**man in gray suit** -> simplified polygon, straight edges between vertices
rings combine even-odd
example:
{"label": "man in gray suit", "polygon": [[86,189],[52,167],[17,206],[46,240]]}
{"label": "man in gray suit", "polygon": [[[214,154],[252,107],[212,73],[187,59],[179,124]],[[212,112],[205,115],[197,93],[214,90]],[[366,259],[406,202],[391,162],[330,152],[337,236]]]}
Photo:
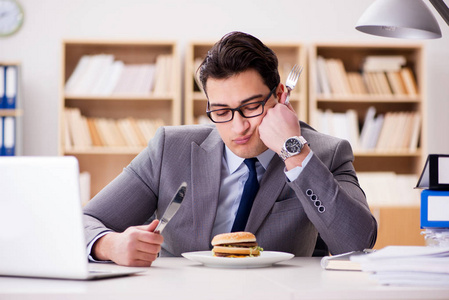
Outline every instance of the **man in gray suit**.
{"label": "man in gray suit", "polygon": [[[123,172],[90,201],[84,209],[88,248],[91,260],[111,260],[121,265],[150,266],[157,256],[179,256],[185,252],[211,249],[211,240],[214,235],[232,230],[249,170],[243,162],[248,158],[257,158],[255,165],[259,187],[248,218],[243,222],[244,230],[255,234],[259,243],[264,249],[289,252],[299,256],[311,256],[319,233],[332,254],[373,247],[376,239],[377,225],[371,213],[353,167],[352,149],[347,141],[318,133],[308,125],[299,121],[291,105],[285,105],[286,94],[278,73],[278,61],[274,52],[253,36],[239,32],[233,32],[224,36],[210,51],[200,67],[200,79],[208,100],[207,112],[214,125],[194,125],[161,127],[145,149],[125,168]],[[158,221],[143,225],[155,213],[157,218],[161,217],[182,181],[188,182],[187,193],[179,210],[165,229],[162,236],[153,232]]]}

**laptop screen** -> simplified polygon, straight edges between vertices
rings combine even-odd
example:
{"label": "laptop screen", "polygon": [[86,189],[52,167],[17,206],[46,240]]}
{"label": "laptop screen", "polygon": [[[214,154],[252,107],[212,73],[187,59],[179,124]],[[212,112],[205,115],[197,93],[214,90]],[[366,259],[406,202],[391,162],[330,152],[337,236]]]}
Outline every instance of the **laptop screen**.
{"label": "laptop screen", "polygon": [[78,161],[73,157],[64,157],[0,157],[0,275],[48,277],[71,278],[84,277],[87,273],[87,260],[83,227],[82,222],[82,212],[79,187],[79,172]]}

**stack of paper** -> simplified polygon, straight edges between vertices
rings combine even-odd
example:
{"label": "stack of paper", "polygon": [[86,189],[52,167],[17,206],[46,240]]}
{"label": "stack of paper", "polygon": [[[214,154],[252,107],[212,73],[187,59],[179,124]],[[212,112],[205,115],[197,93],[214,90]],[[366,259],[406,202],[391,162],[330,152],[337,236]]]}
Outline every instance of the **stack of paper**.
{"label": "stack of paper", "polygon": [[389,246],[370,254],[350,257],[351,261],[360,263],[362,271],[372,272],[372,276],[382,284],[395,285],[409,285],[414,286],[418,285],[435,286],[444,286],[449,287],[449,247],[402,246]]}

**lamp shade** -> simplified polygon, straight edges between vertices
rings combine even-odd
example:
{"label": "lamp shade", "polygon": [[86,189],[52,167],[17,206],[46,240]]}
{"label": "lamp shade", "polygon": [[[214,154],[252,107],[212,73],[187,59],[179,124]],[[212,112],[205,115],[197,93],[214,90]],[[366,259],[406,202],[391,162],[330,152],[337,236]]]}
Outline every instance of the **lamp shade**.
{"label": "lamp shade", "polygon": [[425,39],[440,38],[442,35],[437,21],[425,3],[420,0],[378,0],[371,4],[359,19],[356,25],[356,29],[362,32],[374,35],[397,38],[420,39]]}

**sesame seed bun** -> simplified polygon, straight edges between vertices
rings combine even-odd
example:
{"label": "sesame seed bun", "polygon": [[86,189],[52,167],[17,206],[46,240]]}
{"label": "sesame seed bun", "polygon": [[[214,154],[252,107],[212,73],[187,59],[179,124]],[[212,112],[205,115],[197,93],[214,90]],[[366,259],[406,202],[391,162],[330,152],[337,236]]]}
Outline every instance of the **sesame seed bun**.
{"label": "sesame seed bun", "polygon": [[231,233],[225,233],[216,235],[212,240],[211,244],[214,246],[224,244],[229,244],[247,242],[256,242],[256,238],[255,235],[249,232],[233,232]]}

